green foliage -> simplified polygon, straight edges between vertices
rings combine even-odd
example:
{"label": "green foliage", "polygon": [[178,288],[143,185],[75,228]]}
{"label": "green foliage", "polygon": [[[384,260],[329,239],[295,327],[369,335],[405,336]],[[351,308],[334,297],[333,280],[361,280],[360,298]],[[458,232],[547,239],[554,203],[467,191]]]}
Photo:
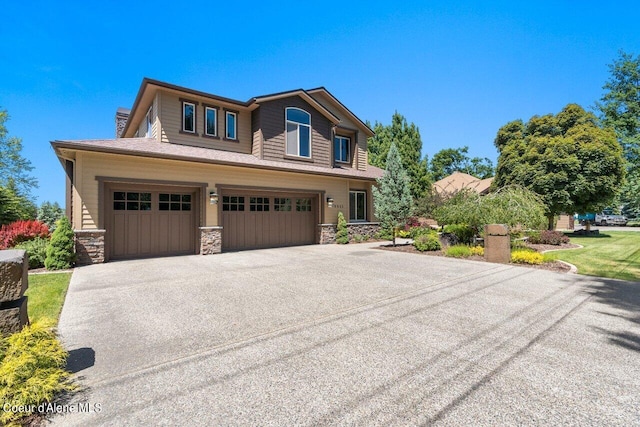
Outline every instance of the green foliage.
{"label": "green foliage", "polygon": [[455,149],[451,148],[441,150],[432,157],[430,164],[430,170],[433,180],[437,181],[457,171],[469,174],[478,178],[483,179],[494,176],[494,168],[491,159],[478,157],[470,158],[468,155],[468,146],[463,147]]}
{"label": "green foliage", "polygon": [[37,180],[28,174],[33,170],[31,162],[22,156],[22,139],[15,137],[8,137],[8,131],[4,123],[10,118],[6,110],[0,110],[0,187],[12,188],[17,195],[25,197],[27,200],[32,189],[37,187]]}
{"label": "green foliage", "polygon": [[412,197],[417,199],[426,195],[431,190],[431,180],[428,171],[428,163],[427,158],[421,158],[422,142],[418,128],[412,123],[407,125],[407,120],[400,114],[396,112],[392,117],[392,123],[386,127],[377,121],[373,128],[375,136],[368,139],[368,156],[370,164],[385,169],[387,165],[388,152],[394,143],[401,154],[402,164],[410,179],[410,189]]}
{"label": "green foliage", "polygon": [[11,181],[8,186],[4,186],[0,185],[0,226],[3,225],[12,223],[19,220],[23,220],[34,219],[36,215],[35,210],[35,205],[26,197],[17,192],[14,185]]}
{"label": "green foliage", "polygon": [[428,251],[432,251],[441,250],[441,245],[437,233],[433,232],[429,232],[431,233],[420,234],[415,238],[413,244],[416,249],[421,252]]}
{"label": "green foliage", "polygon": [[[53,330],[41,324],[34,323],[30,326],[24,327],[22,331],[3,338],[0,347],[0,401],[11,406],[37,406],[42,403],[51,402],[58,393],[75,389],[69,381],[69,374],[64,368],[68,354],[57,339]],[[0,417],[1,424],[8,424],[17,422],[22,418],[30,415],[32,411],[21,412],[3,411]]]}
{"label": "green foliage", "polygon": [[56,222],[64,216],[64,212],[57,202],[52,203],[45,200],[38,209],[37,216],[38,220],[45,223],[53,233],[54,230],[55,232]]}
{"label": "green foliage", "polygon": [[75,260],[74,245],[74,234],[69,221],[65,216],[56,222],[56,229],[53,233],[48,247],[46,251],[45,266],[48,270],[55,270],[71,268]]}
{"label": "green foliage", "polygon": [[511,262],[521,264],[525,264],[538,265],[543,263],[543,255],[535,251],[522,249],[517,249],[519,250],[514,250],[511,254]]}
{"label": "green foliage", "polygon": [[421,235],[430,234],[434,232],[430,227],[426,226],[419,226],[415,227],[411,227],[409,230],[409,236],[411,239],[415,239],[419,236]]}
{"label": "green foliage", "polygon": [[473,229],[476,234],[487,224],[505,224],[511,227],[519,225],[531,228],[538,228],[545,222],[544,215],[544,208],[538,195],[521,187],[514,186],[504,188],[483,197],[472,191],[460,191],[450,198],[440,207],[435,210],[434,217],[440,224],[466,224]]}
{"label": "green foliage", "polygon": [[534,116],[526,124],[519,120],[507,124],[500,129],[494,142],[500,152],[496,174],[493,184],[494,188],[515,184],[529,189],[540,195],[544,203],[548,226],[552,230],[554,216],[562,212],[577,212],[581,213],[599,211],[613,201],[625,174],[621,148],[612,130],[598,127],[595,115],[586,112],[577,104],[569,104],[557,115]]}
{"label": "green foliage", "polygon": [[336,243],[341,244],[345,244],[349,243],[349,239],[346,219],[341,211],[338,214],[338,219],[336,235]]}
{"label": "green foliage", "polygon": [[354,234],[353,237],[353,241],[356,243],[361,243],[369,240],[369,236],[368,235]]}
{"label": "green foliage", "polygon": [[375,235],[375,238],[379,240],[391,240],[394,238],[393,229],[381,228],[380,229]]}
{"label": "green foliage", "polygon": [[406,230],[402,229],[398,229],[396,233],[396,237],[405,238],[411,237],[410,236],[410,232]]}
{"label": "green foliage", "polygon": [[484,247],[477,245],[479,246],[475,246],[471,247],[470,248],[471,255],[480,256],[484,256]]}
{"label": "green foliage", "polygon": [[16,245],[14,249],[23,249],[27,252],[28,258],[29,269],[41,268],[45,266],[44,265],[46,254],[46,250],[49,240],[41,237],[37,237],[34,239],[25,241]]}
{"label": "green foliage", "polygon": [[528,242],[534,244],[541,244],[556,245],[560,245],[564,243],[569,243],[570,239],[563,233],[559,231],[547,230],[537,233],[532,233],[529,237]]}
{"label": "green foliage", "polygon": [[459,243],[466,244],[471,244],[476,233],[475,229],[465,224],[449,224],[443,227],[443,232],[453,234],[456,238]]}
{"label": "green foliage", "polygon": [[386,169],[383,176],[377,179],[377,187],[373,187],[372,191],[374,198],[374,205],[376,215],[380,221],[382,228],[393,230],[393,243],[395,246],[395,230],[404,226],[411,213],[412,199],[409,187],[409,179],[401,161],[400,154],[394,143],[392,143],[388,153],[386,164]]}
{"label": "green foliage", "polygon": [[449,257],[462,258],[466,258],[471,256],[472,252],[470,247],[466,245],[455,245],[448,247],[445,251],[445,256]]}
{"label": "green foliage", "polygon": [[414,199],[414,203],[412,211],[414,215],[421,217],[428,218],[433,218],[434,213],[436,209],[444,204],[447,199],[441,194],[435,191],[431,188],[425,195],[417,199]]}
{"label": "green foliage", "polygon": [[48,324],[57,325],[59,317],[71,277],[71,273],[48,273],[44,274],[35,274],[29,276],[29,286],[25,293],[28,297],[28,315],[31,322],[45,322]]}

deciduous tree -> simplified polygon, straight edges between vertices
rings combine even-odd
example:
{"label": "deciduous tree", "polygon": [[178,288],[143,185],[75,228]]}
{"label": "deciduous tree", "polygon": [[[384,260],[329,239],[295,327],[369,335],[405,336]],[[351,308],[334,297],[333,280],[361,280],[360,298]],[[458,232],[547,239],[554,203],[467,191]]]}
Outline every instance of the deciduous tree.
{"label": "deciduous tree", "polygon": [[452,148],[443,149],[433,155],[430,164],[430,170],[433,180],[437,181],[457,171],[469,174],[478,178],[483,179],[494,176],[494,170],[493,163],[489,158],[469,157],[468,152],[468,146],[463,147],[454,149]]}

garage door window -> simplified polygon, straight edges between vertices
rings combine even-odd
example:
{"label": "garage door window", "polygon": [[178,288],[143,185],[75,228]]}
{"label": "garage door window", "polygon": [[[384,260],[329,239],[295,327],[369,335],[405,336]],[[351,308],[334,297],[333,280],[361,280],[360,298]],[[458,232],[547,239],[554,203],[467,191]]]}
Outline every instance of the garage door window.
{"label": "garage door window", "polygon": [[191,194],[159,193],[159,211],[191,211]]}
{"label": "garage door window", "polygon": [[116,191],[114,194],[113,210],[146,211],[151,211],[151,193],[127,192],[120,192]]}
{"label": "garage door window", "polygon": [[267,197],[250,197],[249,204],[250,202],[250,212],[268,212],[269,210],[270,199]]}
{"label": "garage door window", "polygon": [[311,199],[307,198],[303,198],[305,199],[297,199],[296,202],[296,211],[301,212],[310,212],[311,210]]}
{"label": "garage door window", "polygon": [[241,196],[223,196],[223,211],[244,211],[245,197]]}
{"label": "garage door window", "polygon": [[291,210],[291,199],[289,198],[274,198],[274,209],[275,211],[286,212],[290,212]]}

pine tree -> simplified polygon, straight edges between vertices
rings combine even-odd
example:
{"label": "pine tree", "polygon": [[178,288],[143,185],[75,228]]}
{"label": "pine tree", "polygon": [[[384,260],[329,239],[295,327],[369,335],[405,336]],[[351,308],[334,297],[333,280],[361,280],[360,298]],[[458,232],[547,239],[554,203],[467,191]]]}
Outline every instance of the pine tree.
{"label": "pine tree", "polygon": [[392,141],[386,160],[386,167],[384,175],[377,180],[378,186],[373,188],[374,204],[376,215],[379,219],[382,227],[392,231],[394,247],[396,243],[395,239],[398,228],[404,225],[411,212],[412,200],[408,176],[403,166],[400,154],[394,143]]}
{"label": "pine tree", "polygon": [[338,214],[338,218],[336,236],[336,242],[339,244],[345,244],[349,243],[349,239],[346,219],[341,211]]}
{"label": "pine tree", "polygon": [[45,267],[49,270],[57,270],[71,268],[75,260],[74,245],[74,234],[69,220],[63,216],[56,224],[56,229],[53,233],[49,244],[46,250]]}

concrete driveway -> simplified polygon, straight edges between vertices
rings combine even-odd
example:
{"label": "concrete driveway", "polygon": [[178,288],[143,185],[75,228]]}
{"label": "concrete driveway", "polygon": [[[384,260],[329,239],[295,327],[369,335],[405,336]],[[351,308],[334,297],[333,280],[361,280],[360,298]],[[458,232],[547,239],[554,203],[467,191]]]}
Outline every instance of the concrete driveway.
{"label": "concrete driveway", "polygon": [[375,244],[314,246],[121,262],[78,268],[74,273],[58,328],[71,355],[70,364],[84,390],[70,400],[68,408],[87,412],[53,416],[55,425],[514,425],[636,425],[640,423],[640,284],[560,274],[534,269],[377,250]]}

